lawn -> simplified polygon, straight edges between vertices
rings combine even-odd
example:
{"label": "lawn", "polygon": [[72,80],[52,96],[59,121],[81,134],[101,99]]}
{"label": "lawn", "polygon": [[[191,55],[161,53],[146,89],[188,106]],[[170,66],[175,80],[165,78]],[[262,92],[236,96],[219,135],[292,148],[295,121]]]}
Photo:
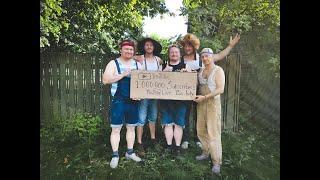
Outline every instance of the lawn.
{"label": "lawn", "polygon": [[[121,134],[120,153],[120,159],[118,168],[112,169],[108,166],[111,159],[111,149],[109,141],[110,128],[98,118],[94,119],[86,118],[88,120],[74,121],[76,124],[70,121],[68,122],[73,128],[66,128],[66,124],[58,121],[41,129],[40,161],[41,179],[248,179],[252,180],[259,179],[280,179],[280,137],[278,132],[261,127],[256,124],[245,121],[241,124],[239,131],[235,133],[224,131],[222,135],[223,153],[223,163],[220,176],[211,175],[211,162],[207,160],[199,162],[194,159],[202,151],[192,143],[189,149],[183,152],[184,159],[178,160],[166,153],[161,149],[148,149],[146,155],[141,163],[137,163],[125,159],[124,155],[126,148],[124,132]],[[95,120],[97,129],[93,134],[93,125],[90,131],[83,130],[89,127],[84,123],[93,124]],[[164,146],[164,139],[162,135],[160,139],[160,144]],[[78,123],[83,121],[84,124]]]}

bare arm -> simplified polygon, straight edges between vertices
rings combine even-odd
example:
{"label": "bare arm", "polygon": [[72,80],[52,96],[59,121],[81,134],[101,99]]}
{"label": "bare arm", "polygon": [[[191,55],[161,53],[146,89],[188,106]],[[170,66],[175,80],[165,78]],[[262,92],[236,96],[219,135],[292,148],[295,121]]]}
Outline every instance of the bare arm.
{"label": "bare arm", "polygon": [[116,65],[114,61],[110,61],[107,65],[105,70],[103,76],[102,80],[103,84],[111,84],[118,81],[129,74],[130,74],[130,71],[125,72],[121,74],[117,74],[116,69]]}
{"label": "bare arm", "polygon": [[217,71],[215,77],[216,88],[215,91],[210,93],[206,95],[197,95],[195,100],[193,101],[197,102],[201,102],[210,98],[216,97],[215,96],[223,93],[224,92],[225,82],[225,75],[223,69],[221,69]]}
{"label": "bare arm", "polygon": [[235,37],[233,39],[231,35],[230,38],[229,44],[224,50],[217,54],[214,54],[213,57],[214,61],[216,62],[225,58],[230,52],[233,48],[238,42],[240,39],[240,35],[237,33]]}
{"label": "bare arm", "polygon": [[157,56],[156,58],[158,59],[159,67],[158,71],[162,71],[162,67],[163,61],[160,57]]}

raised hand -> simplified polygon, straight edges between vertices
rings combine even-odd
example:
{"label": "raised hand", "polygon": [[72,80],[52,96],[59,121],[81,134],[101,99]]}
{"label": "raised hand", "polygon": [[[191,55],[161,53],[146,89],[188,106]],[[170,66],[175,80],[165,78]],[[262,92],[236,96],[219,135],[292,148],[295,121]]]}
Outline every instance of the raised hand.
{"label": "raised hand", "polygon": [[237,44],[240,39],[240,34],[237,33],[235,37],[233,39],[231,35],[230,37],[229,46],[233,47]]}

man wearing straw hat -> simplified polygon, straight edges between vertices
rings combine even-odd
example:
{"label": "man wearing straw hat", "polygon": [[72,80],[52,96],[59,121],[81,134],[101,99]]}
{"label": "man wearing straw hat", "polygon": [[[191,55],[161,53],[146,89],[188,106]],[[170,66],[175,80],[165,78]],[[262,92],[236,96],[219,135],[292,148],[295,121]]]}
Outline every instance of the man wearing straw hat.
{"label": "man wearing straw hat", "polygon": [[[138,155],[143,157],[145,154],[145,149],[144,144],[142,139],[143,135],[143,129],[148,119],[148,124],[150,132],[151,144],[151,148],[157,149],[158,145],[156,138],[156,128],[155,124],[157,119],[158,109],[158,100],[154,99],[144,99],[139,102],[139,120],[137,128],[137,141],[138,141],[137,145]],[[139,61],[142,65],[142,70],[151,71],[162,71],[161,65],[163,61],[159,57],[161,50],[162,52],[162,47],[160,43],[155,40],[151,38],[144,38],[138,42],[138,52],[143,55],[135,59],[142,59]]]}

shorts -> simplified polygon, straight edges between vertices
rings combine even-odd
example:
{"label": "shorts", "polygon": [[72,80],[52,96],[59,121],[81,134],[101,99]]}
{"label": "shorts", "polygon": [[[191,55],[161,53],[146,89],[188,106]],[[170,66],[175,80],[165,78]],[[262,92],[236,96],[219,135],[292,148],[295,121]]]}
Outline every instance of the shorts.
{"label": "shorts", "polygon": [[125,124],[128,126],[137,126],[138,120],[139,120],[138,109],[139,101],[135,101],[128,99],[123,99],[115,98],[112,100],[111,109],[111,124],[110,122],[111,127],[122,127],[124,123]]}
{"label": "shorts", "polygon": [[185,128],[185,118],[187,107],[187,106],[184,101],[172,100],[161,100],[160,103],[160,111],[162,114],[161,119],[161,123],[162,125],[166,125],[175,124],[180,126],[183,128]]}
{"label": "shorts", "polygon": [[140,101],[139,106],[139,119],[138,126],[144,126],[147,120],[148,120],[149,123],[155,123],[157,118],[158,108],[157,102],[159,102],[155,99],[144,99]]}

